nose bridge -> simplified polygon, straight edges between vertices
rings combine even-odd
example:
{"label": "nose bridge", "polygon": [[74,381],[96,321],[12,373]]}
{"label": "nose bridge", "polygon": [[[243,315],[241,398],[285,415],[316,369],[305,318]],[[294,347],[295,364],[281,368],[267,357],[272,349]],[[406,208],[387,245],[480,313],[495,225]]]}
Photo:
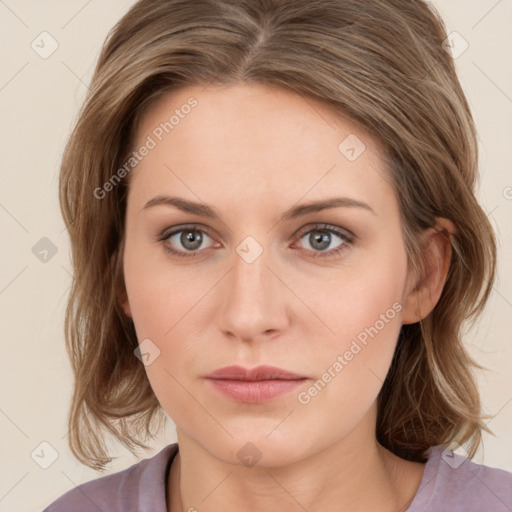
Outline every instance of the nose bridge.
{"label": "nose bridge", "polygon": [[271,274],[268,269],[270,252],[252,237],[247,237],[236,249],[234,259],[234,266],[231,278],[231,292],[236,304],[241,307],[245,307],[249,305],[253,307],[262,307],[264,303],[272,294],[268,293],[271,285],[270,280]]}
{"label": "nose bridge", "polygon": [[278,289],[279,283],[267,266],[272,267],[272,256],[270,251],[252,237],[247,237],[236,248],[233,257],[233,267],[227,278],[221,318],[221,329],[241,339],[251,340],[266,332],[282,329],[285,321],[285,312],[281,295]]}

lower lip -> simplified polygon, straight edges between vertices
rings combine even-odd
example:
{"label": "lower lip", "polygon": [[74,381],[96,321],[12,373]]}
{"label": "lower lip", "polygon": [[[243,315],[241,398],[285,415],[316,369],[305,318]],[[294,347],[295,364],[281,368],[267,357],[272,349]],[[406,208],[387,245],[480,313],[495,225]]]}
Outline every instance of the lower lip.
{"label": "lower lip", "polygon": [[262,403],[292,391],[296,389],[303,384],[308,379],[284,380],[243,381],[241,380],[215,379],[207,379],[216,390],[228,397],[240,402],[251,403]]}

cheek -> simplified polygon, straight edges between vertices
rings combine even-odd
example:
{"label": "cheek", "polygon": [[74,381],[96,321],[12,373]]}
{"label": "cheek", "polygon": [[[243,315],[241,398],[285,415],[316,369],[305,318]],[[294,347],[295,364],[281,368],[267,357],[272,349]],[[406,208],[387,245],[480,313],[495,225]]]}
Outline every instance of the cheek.
{"label": "cheek", "polygon": [[364,343],[370,329],[375,334],[375,328],[386,338],[390,337],[393,341],[398,334],[401,324],[401,315],[404,286],[407,274],[407,260],[405,252],[398,244],[396,248],[391,247],[389,243],[382,243],[380,247],[354,258],[345,266],[330,274],[328,278],[319,280],[317,287],[308,282],[303,282],[297,292],[323,322],[323,328],[317,320],[312,324],[316,330],[322,327],[328,345],[334,349],[342,349],[354,339],[358,338]]}
{"label": "cheek", "polygon": [[[194,290],[194,283],[185,280],[182,272],[160,264],[149,264],[140,250],[126,250],[124,262],[125,282],[131,313],[141,350],[151,354],[150,364],[145,363],[145,370],[152,388],[164,411],[173,419],[185,417],[187,421],[193,422],[200,412],[191,407],[190,395],[184,390],[190,386],[185,377],[190,363],[190,346],[192,342],[188,314],[192,314],[193,306],[199,307],[198,301],[202,295],[199,290]],[[127,249],[131,248],[127,242]]]}
{"label": "cheek", "polygon": [[[320,316],[331,332],[322,337],[323,343],[322,355],[318,359],[320,374],[328,373],[335,374],[333,381],[332,390],[345,396],[346,401],[353,402],[361,399],[361,394],[370,397],[377,393],[388,371],[402,324],[402,293],[407,273],[407,261],[405,251],[399,246],[394,248],[384,243],[379,251],[374,252],[377,256],[359,259],[352,267],[341,272],[339,276],[329,280],[322,296],[316,294],[316,305],[311,309],[322,312]],[[325,380],[329,380],[329,375],[325,375]],[[347,390],[358,391],[352,392],[347,394]]]}
{"label": "cheek", "polygon": [[201,296],[201,290],[207,286],[187,277],[188,273],[184,272],[178,267],[173,267],[159,252],[159,257],[150,261],[144,251],[132,246],[128,239],[124,256],[124,278],[132,316],[139,340],[149,338],[160,344],[171,337],[176,325],[186,320],[187,313]]}

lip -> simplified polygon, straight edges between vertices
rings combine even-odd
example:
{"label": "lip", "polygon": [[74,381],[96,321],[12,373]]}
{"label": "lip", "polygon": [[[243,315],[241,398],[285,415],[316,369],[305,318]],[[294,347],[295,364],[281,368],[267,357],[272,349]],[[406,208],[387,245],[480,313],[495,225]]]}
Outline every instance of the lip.
{"label": "lip", "polygon": [[229,366],[221,368],[207,375],[206,378],[248,381],[279,380],[290,380],[305,379],[306,376],[297,374],[274,366],[261,365],[250,369],[246,369],[240,366]]}
{"label": "lip", "polygon": [[238,402],[251,403],[262,403],[273,399],[284,394],[291,392],[308,380],[308,377],[294,373],[288,371],[274,366],[260,366],[250,369],[246,369],[239,366],[228,366],[214,371],[205,377],[215,390],[228,397]]}

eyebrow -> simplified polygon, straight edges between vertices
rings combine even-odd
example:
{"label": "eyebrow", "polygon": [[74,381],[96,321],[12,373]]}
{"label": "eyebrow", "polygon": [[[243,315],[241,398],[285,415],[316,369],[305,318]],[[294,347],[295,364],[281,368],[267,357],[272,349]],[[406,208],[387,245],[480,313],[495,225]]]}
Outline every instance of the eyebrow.
{"label": "eyebrow", "polygon": [[[343,207],[360,208],[368,211],[375,215],[375,211],[366,203],[355,199],[344,197],[334,197],[323,200],[314,201],[295,206],[284,212],[280,218],[279,222],[290,220],[309,214],[332,208]],[[159,195],[149,200],[140,211],[161,205],[173,206],[184,212],[208,218],[220,220],[220,216],[216,213],[214,209],[208,205],[187,200],[182,198],[163,195]]]}

